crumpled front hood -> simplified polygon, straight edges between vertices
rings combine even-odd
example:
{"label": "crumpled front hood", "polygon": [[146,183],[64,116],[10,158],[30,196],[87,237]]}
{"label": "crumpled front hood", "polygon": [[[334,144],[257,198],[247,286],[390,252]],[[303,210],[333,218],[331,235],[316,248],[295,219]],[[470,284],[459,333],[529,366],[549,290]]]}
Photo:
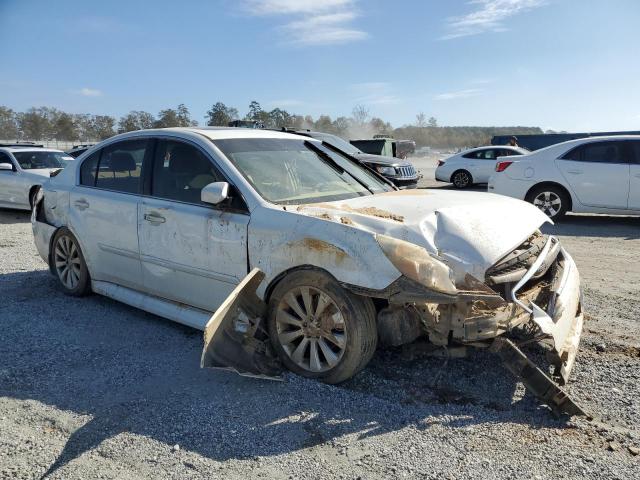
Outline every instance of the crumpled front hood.
{"label": "crumpled front hood", "polygon": [[301,205],[296,209],[299,213],[339,222],[374,233],[383,234],[422,246],[432,254],[440,256],[452,267],[457,277],[469,273],[482,280],[487,269],[523,242],[545,222],[550,222],[549,218],[534,206],[525,202],[496,194],[477,192],[459,192],[444,190],[411,190],[392,192],[340,201],[317,204]]}
{"label": "crumpled front hood", "polygon": [[371,163],[390,166],[399,165],[406,163],[400,159],[393,157],[377,155],[364,153],[354,155],[354,157],[363,162],[367,163]]}

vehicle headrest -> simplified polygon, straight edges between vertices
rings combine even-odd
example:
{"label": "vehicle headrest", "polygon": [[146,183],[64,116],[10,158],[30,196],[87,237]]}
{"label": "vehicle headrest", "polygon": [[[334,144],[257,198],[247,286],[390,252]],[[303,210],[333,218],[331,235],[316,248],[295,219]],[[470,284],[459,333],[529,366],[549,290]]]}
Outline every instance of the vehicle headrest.
{"label": "vehicle headrest", "polygon": [[131,153],[127,152],[115,152],[111,155],[110,164],[111,170],[115,172],[132,171],[137,169],[136,163]]}
{"label": "vehicle headrest", "polygon": [[177,144],[171,151],[169,162],[169,171],[173,173],[184,173],[195,174],[207,172],[210,170],[211,166],[208,160],[199,152],[193,148],[186,145]]}

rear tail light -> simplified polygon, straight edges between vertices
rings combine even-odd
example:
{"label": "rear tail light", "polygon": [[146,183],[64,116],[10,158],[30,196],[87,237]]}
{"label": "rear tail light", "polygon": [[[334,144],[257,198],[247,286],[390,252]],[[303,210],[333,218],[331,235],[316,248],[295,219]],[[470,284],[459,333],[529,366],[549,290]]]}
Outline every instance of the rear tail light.
{"label": "rear tail light", "polygon": [[442,166],[446,163],[444,161],[440,160],[438,162],[438,167]]}
{"label": "rear tail light", "polygon": [[502,172],[508,168],[513,162],[511,161],[498,161],[495,167],[495,171],[498,172]]}

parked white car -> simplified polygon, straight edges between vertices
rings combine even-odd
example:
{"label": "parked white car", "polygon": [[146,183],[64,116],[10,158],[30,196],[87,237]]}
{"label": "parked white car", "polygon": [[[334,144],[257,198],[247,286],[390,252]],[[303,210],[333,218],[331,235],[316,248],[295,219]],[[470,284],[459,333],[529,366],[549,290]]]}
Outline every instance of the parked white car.
{"label": "parked white car", "polygon": [[30,210],[33,202],[33,198],[38,187],[49,178],[51,172],[64,168],[67,162],[74,159],[61,151],[35,147],[0,147],[0,207],[16,209]]}
{"label": "parked white car", "polygon": [[495,168],[496,160],[503,156],[521,155],[529,153],[529,151],[520,147],[504,146],[487,146],[464,151],[447,158],[439,161],[435,174],[436,180],[453,184],[456,188],[461,189],[468,188],[475,184],[486,184],[493,173]]}
{"label": "parked white car", "polygon": [[610,136],[606,137],[593,137],[563,142],[522,156],[501,158],[496,164],[495,171],[489,182],[488,191],[528,201],[539,208],[553,220],[560,219],[566,212],[640,215],[640,136]]}
{"label": "parked white car", "polygon": [[350,158],[312,138],[266,130],[194,128],[135,131],[108,139],[83,155],[41,188],[31,215],[36,246],[65,291],[72,296],[95,292],[205,331],[202,366],[228,367],[252,375],[277,375],[283,366],[301,375],[333,383],[344,381],[366,366],[378,344],[401,345],[424,335],[437,346],[491,347],[502,355],[508,367],[552,407],[570,413],[582,412],[548,376],[534,366],[505,334],[547,343],[557,379],[566,380],[573,364],[582,327],[579,274],[573,261],[555,237],[542,235],[537,229],[549,219],[537,209],[521,201],[475,192],[399,191]]}

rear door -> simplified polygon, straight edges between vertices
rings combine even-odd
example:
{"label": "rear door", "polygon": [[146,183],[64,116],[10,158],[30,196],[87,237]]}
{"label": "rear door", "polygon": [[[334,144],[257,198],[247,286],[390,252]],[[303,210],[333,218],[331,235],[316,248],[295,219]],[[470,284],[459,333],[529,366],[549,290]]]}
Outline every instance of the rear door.
{"label": "rear door", "polygon": [[640,211],[640,140],[628,141],[632,148],[630,149],[632,156],[630,166],[630,176],[629,199],[628,205],[629,209],[638,210]]}
{"label": "rear door", "polygon": [[79,183],[70,193],[69,226],[78,239],[88,264],[92,280],[111,282],[131,288],[140,290],[143,284],[139,254],[138,235],[138,205],[142,188],[142,172],[145,155],[150,155],[149,143],[148,139],[132,139],[111,144],[96,152],[84,160],[81,166]]}
{"label": "rear door", "polygon": [[558,168],[580,202],[584,205],[605,208],[624,209],[628,207],[629,192],[630,166],[628,161],[630,144],[624,141],[613,140],[586,143],[571,150],[555,161]]}
{"label": "rear door", "polygon": [[[157,140],[148,191],[139,207],[139,227],[140,249],[145,291],[166,299],[214,312],[247,273],[247,229],[250,216],[237,196],[224,205],[214,206],[201,202],[200,195],[202,188],[211,182],[226,181],[207,153],[191,143],[167,138]],[[193,325],[201,329],[205,325]]]}
{"label": "rear door", "polygon": [[487,183],[489,178],[494,172],[498,149],[489,148],[491,149],[485,149],[474,152],[473,158],[469,158],[469,166],[473,179],[474,183]]}

